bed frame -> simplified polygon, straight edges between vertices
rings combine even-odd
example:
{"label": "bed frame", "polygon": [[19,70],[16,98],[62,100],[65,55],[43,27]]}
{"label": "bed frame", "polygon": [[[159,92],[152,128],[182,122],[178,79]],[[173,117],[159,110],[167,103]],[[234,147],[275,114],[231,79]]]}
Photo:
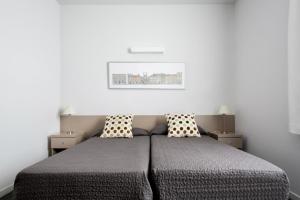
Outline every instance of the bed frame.
{"label": "bed frame", "polygon": [[[105,121],[105,115],[90,116],[86,115],[77,115],[73,116],[61,116],[60,121],[60,131],[65,132],[71,130],[77,132],[84,133],[86,138],[103,129]],[[224,128],[226,132],[235,132],[235,115],[196,115],[196,121],[198,125],[199,125],[207,131],[223,130],[223,124],[225,124]],[[149,131],[153,129],[157,125],[162,123],[166,123],[164,115],[135,115],[133,122],[133,127],[145,129]]]}

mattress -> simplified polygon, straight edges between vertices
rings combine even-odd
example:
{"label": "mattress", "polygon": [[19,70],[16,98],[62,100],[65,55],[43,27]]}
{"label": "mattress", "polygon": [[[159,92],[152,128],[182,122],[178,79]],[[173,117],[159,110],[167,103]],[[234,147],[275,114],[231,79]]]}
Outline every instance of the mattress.
{"label": "mattress", "polygon": [[207,199],[231,199],[248,200],[253,199],[257,200],[261,199],[268,200],[284,200],[288,198],[289,188],[289,182],[285,172],[271,163],[242,151],[221,143],[207,136],[203,136],[200,138],[169,138],[166,136],[156,135],[151,137],[151,176],[154,186],[153,190],[156,198],[162,200]]}
{"label": "mattress", "polygon": [[114,199],[152,200],[152,191],[148,179],[148,175],[150,151],[150,136],[138,136],[131,139],[119,138],[92,138],[74,147],[57,154],[21,171],[17,176],[15,182],[15,191],[18,200],[35,200],[39,199],[56,200],[68,199],[77,200],[105,199],[106,200]]}

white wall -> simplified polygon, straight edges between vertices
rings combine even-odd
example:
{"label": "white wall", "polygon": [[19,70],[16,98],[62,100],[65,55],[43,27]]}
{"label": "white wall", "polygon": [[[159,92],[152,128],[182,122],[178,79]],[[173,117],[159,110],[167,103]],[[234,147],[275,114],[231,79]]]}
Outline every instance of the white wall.
{"label": "white wall", "polygon": [[288,0],[238,0],[236,7],[237,30],[236,81],[236,88],[237,130],[245,134],[247,141],[247,150],[252,153],[272,162],[284,169],[288,173],[291,183],[291,190],[300,194],[300,175],[299,171],[300,161],[299,151],[300,147],[300,137],[288,133],[288,114],[287,75],[288,71],[287,64],[287,48]]}
{"label": "white wall", "polygon": [[42,0],[11,0],[7,1],[1,1],[0,8],[0,87],[1,94],[0,103],[0,119],[1,129],[0,134],[1,138],[0,147],[0,194],[5,188],[13,183],[17,172],[27,166],[47,157],[47,136],[52,133],[58,130],[59,126],[57,114],[59,105],[60,63],[60,44],[59,19],[60,17],[59,6],[56,1]]}
{"label": "white wall", "polygon": [[[232,102],[232,57],[233,5],[202,4],[204,5],[92,5],[62,5],[62,56],[63,60],[62,77],[62,105],[72,104],[79,114],[100,114],[123,113],[146,114],[162,114],[168,112],[192,112],[204,114],[214,113],[220,104]],[[147,61],[186,62],[186,90],[113,90],[107,88],[107,65],[108,61]],[[142,46],[145,45],[163,45],[167,51],[162,55],[144,55],[128,54],[127,49],[132,46]]]}

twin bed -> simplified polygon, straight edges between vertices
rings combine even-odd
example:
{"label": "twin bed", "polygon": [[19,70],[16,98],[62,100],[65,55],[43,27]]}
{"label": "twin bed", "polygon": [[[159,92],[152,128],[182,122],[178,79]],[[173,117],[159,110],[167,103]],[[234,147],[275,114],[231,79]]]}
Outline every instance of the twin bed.
{"label": "twin bed", "polygon": [[195,199],[237,199],[241,200],[252,199],[277,200],[282,200],[287,199],[289,191],[288,180],[286,174],[279,168],[264,160],[227,145],[219,142],[207,136],[203,136],[200,138],[169,138],[165,136],[156,135],[151,137],[151,173],[155,188],[154,189],[157,199],[166,200]]}
{"label": "twin bed", "polygon": [[15,189],[17,200],[41,200],[45,199],[50,200],[90,200],[101,199],[105,200],[120,199],[138,199],[151,200],[153,196],[148,177],[149,172],[150,150],[150,136],[137,136],[131,139],[116,138],[106,139],[94,137],[74,147],[53,156],[24,170],[17,175],[15,182]]}
{"label": "twin bed", "polygon": [[68,199],[76,200],[109,199],[147,200],[156,199],[166,200],[199,199],[255,199],[284,200],[288,198],[289,188],[288,179],[284,171],[268,162],[237,149],[219,142],[207,136],[199,138],[169,138],[165,135],[154,135],[150,136],[135,136],[131,139],[93,137],[84,142],[25,169],[17,175],[15,183],[16,196],[18,200],[39,199],[57,200]]}

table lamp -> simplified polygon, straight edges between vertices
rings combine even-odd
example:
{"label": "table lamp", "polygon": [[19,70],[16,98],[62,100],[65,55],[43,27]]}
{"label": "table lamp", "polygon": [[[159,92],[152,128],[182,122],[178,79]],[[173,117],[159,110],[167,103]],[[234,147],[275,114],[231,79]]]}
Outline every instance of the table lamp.
{"label": "table lamp", "polygon": [[[75,114],[75,111],[73,107],[71,106],[67,106],[62,110],[61,114],[62,116],[66,116],[69,117]],[[71,135],[72,133],[72,131],[70,130],[66,132],[68,133],[67,134]]]}
{"label": "table lamp", "polygon": [[225,128],[225,117],[226,115],[230,115],[231,114],[230,110],[227,105],[221,105],[219,109],[218,114],[223,116],[223,133],[226,133]]}

